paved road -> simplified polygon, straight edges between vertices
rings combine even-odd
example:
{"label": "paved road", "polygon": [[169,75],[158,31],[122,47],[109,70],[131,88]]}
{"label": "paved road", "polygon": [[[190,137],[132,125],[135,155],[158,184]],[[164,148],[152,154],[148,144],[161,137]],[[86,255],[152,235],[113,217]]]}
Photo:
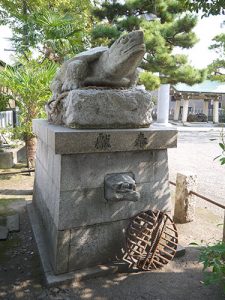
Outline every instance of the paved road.
{"label": "paved road", "polygon": [[177,172],[189,171],[196,174],[198,179],[198,192],[218,202],[225,204],[225,166],[221,166],[218,160],[214,160],[215,157],[221,154],[221,150],[218,144],[221,140],[220,131],[197,132],[197,131],[178,132],[178,147],[175,149],[168,149],[170,180],[175,181]]}

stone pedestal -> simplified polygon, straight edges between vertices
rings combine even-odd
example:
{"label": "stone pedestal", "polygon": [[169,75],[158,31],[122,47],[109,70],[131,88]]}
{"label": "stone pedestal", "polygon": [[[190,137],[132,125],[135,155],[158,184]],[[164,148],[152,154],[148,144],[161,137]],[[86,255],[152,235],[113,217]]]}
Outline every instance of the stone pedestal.
{"label": "stone pedestal", "polygon": [[[61,274],[109,262],[122,256],[121,249],[124,245],[125,230],[130,219],[139,212],[150,209],[157,209],[170,212],[170,196],[168,178],[168,170],[167,147],[176,147],[177,135],[176,130],[151,128],[139,129],[77,130],[49,124],[43,120],[34,120],[33,129],[38,139],[33,205],[45,230],[46,243],[48,247],[49,258],[55,274]],[[139,200],[135,202],[127,201],[112,202],[105,199],[104,183],[106,176],[116,173],[132,173],[136,184],[136,189],[140,196]]]}

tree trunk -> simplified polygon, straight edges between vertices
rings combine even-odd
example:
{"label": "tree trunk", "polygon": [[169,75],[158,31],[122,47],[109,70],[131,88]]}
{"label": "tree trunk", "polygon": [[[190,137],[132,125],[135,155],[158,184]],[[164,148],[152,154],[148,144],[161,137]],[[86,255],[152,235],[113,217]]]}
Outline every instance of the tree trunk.
{"label": "tree trunk", "polygon": [[25,142],[26,146],[27,160],[27,165],[29,169],[35,167],[36,151],[37,140],[36,137],[28,137]]}
{"label": "tree trunk", "polygon": [[25,46],[25,49],[22,49],[26,51],[28,50],[29,43],[28,34],[28,13],[27,2],[28,1],[24,0],[22,2],[23,15],[24,21],[25,21],[22,29],[23,41],[23,46]]}

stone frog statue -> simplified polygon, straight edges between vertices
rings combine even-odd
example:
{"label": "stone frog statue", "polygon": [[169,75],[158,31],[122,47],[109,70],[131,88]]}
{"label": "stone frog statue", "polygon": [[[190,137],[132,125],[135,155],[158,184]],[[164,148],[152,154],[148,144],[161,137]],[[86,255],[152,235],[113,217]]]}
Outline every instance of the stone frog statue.
{"label": "stone frog statue", "polygon": [[149,127],[152,121],[151,113],[153,106],[151,95],[148,91],[135,87],[138,75],[137,68],[141,62],[145,53],[145,48],[143,32],[138,30],[122,36],[114,42],[110,48],[104,47],[99,47],[88,50],[63,63],[56,75],[51,85],[52,97],[45,107],[48,115],[48,122],[53,124],[65,126],[72,128],[86,129],[135,128]]}
{"label": "stone frog statue", "polygon": [[110,48],[104,47],[97,47],[83,52],[77,55],[73,58],[63,63],[60,69],[57,73],[50,87],[53,93],[53,97],[52,100],[57,100],[58,97],[65,92],[89,86],[102,87],[110,87],[119,88],[124,87],[128,88],[134,85],[137,77],[137,73],[136,70],[142,59],[145,53],[145,47],[143,33],[142,31],[134,31],[122,36],[116,40]]}

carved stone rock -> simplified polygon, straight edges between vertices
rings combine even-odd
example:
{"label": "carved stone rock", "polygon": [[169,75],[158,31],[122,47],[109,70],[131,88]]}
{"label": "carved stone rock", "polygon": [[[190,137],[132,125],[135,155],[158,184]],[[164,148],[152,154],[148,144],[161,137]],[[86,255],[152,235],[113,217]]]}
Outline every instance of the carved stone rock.
{"label": "carved stone rock", "polygon": [[51,89],[53,93],[52,99],[48,103],[46,107],[49,122],[62,125],[73,128],[135,128],[148,127],[152,120],[151,113],[152,109],[151,94],[144,90],[134,88],[138,76],[137,68],[143,58],[145,51],[144,39],[142,31],[134,31],[119,38],[110,48],[104,47],[97,47],[81,53],[64,63],[51,84]]}
{"label": "carved stone rock", "polygon": [[53,99],[55,100],[59,97],[61,93],[86,86],[91,86],[124,87],[130,87],[135,83],[136,75],[136,69],[144,56],[145,50],[144,40],[142,31],[134,31],[117,39],[109,49],[106,47],[98,47],[88,50],[77,55],[63,64],[58,72],[51,85],[51,89],[53,93]]}
{"label": "carved stone rock", "polygon": [[58,124],[64,124],[68,127],[75,128],[133,128],[148,127],[152,120],[151,112],[152,110],[151,94],[146,91],[135,89],[124,90],[112,89],[80,89],[71,91],[68,95],[62,102],[62,106],[58,114],[57,113],[50,115],[49,121]]}
{"label": "carved stone rock", "polygon": [[140,198],[140,193],[136,191],[136,184],[134,179],[134,175],[131,173],[117,173],[115,174],[111,174],[106,176],[105,179],[105,196],[106,200],[111,201],[130,201],[135,202],[139,200]]}

